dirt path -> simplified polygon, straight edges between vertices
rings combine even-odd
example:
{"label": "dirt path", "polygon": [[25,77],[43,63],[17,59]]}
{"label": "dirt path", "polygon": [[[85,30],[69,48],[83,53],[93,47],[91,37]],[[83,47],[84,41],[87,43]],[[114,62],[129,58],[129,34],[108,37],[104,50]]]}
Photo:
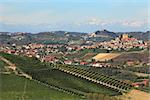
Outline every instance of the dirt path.
{"label": "dirt path", "polygon": [[17,69],[16,65],[12,63],[8,60],[5,58],[0,56],[0,60],[4,61],[5,63],[9,65],[10,66],[4,66],[7,67],[9,69],[13,70],[14,73],[19,76],[23,76],[29,79],[32,79],[32,77],[20,70],[21,71],[15,70]]}
{"label": "dirt path", "polygon": [[23,88],[22,100],[26,100],[24,98],[26,91],[27,84],[27,80],[25,80],[24,89]]}
{"label": "dirt path", "polygon": [[6,66],[9,68],[13,70],[14,72],[16,69],[16,68],[15,64],[12,63],[3,57],[0,56],[0,60],[4,61],[5,63],[9,65],[10,66]]}

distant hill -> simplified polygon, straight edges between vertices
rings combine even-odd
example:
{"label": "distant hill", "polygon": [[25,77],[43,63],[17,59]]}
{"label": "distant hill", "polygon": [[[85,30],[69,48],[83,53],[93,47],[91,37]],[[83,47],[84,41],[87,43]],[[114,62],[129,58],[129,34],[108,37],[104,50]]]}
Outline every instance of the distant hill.
{"label": "distant hill", "polygon": [[92,33],[88,34],[88,39],[86,40],[92,41],[96,41],[94,42],[98,41],[99,42],[104,41],[108,41],[117,37],[118,36],[115,32],[111,32],[107,30],[103,29],[105,30],[100,30],[102,31],[99,30]]}
{"label": "distant hill", "polygon": [[0,44],[14,44],[12,43],[21,44],[26,44],[31,42],[35,39],[32,38],[32,34],[28,33],[24,33],[16,34],[17,33],[13,34],[9,33],[6,34],[2,33],[4,34],[0,34]]}
{"label": "distant hill", "polygon": [[80,43],[78,42],[83,43],[81,42],[85,39],[83,39],[83,35],[86,35],[83,33],[77,32],[73,32],[57,31],[54,31],[50,32],[41,32],[36,34],[28,33],[23,33],[19,32],[15,33],[5,32],[0,32],[0,44],[12,44],[14,43],[19,44],[23,44],[32,43],[30,42],[35,43],[39,43],[50,44],[48,43],[53,44],[58,43],[62,44],[66,44],[71,41],[72,41],[72,43],[76,42]]}
{"label": "distant hill", "polygon": [[99,30],[93,33],[89,34],[91,37],[114,37],[118,36],[116,33],[108,31],[104,29],[104,30],[101,31]]}
{"label": "distant hill", "polygon": [[120,35],[125,33],[130,35],[130,36],[134,37],[138,39],[145,40],[149,40],[150,31],[144,32],[111,32],[107,30],[99,30],[92,33],[73,32],[59,31],[44,32],[40,32],[36,34],[21,32],[17,32],[13,33],[9,32],[0,32],[0,44],[13,44],[11,43],[21,44],[34,43],[39,43],[50,44],[54,43],[67,44],[82,44],[86,42],[87,41],[99,42],[100,41],[108,41],[117,37]]}

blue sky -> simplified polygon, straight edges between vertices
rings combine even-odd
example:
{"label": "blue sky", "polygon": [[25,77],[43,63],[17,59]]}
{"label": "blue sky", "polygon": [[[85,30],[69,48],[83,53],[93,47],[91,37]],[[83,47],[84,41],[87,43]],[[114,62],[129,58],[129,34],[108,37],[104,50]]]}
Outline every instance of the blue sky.
{"label": "blue sky", "polygon": [[15,32],[19,31],[28,32],[52,31],[58,30],[75,31],[86,32],[90,32],[103,29],[107,29],[113,31],[147,31],[148,29],[148,16],[149,12],[148,0],[1,0],[0,3],[0,31],[8,31]]}

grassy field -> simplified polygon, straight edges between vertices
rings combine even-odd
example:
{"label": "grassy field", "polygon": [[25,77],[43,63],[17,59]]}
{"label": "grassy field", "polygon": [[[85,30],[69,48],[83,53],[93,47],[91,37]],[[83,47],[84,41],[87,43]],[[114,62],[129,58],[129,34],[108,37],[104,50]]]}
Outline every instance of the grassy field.
{"label": "grassy field", "polygon": [[9,60],[17,66],[17,67],[26,72],[27,71],[31,70],[31,71],[35,69],[38,70],[36,69],[49,68],[45,66],[45,65],[35,58],[24,57],[20,56],[12,55],[4,53],[0,53],[0,56],[4,56],[3,57]]}
{"label": "grassy field", "polygon": [[103,86],[101,86],[97,84],[87,81],[87,80],[76,77],[62,72],[57,70],[52,69],[52,67],[50,66],[48,66],[34,58],[23,57],[12,55],[1,53],[0,54],[0,55],[11,61],[12,63],[16,64],[16,66],[25,72],[33,76],[34,79],[39,79],[37,80],[43,81],[49,84],[55,85],[63,88],[75,91],[78,91],[88,93],[94,93],[92,92],[98,93],[102,93],[106,94],[111,95],[117,94],[118,93],[114,91]]}
{"label": "grassy field", "polygon": [[111,95],[117,94],[117,92],[111,90],[105,87],[101,86],[97,84],[95,84],[84,79],[83,79],[70,75],[57,70],[46,70],[42,71],[38,71],[34,73],[35,77],[37,77],[37,78],[50,84],[56,85],[67,89],[72,90],[79,91],[87,93],[102,93],[106,94]]}
{"label": "grassy field", "polygon": [[0,72],[3,72],[7,70],[3,67],[6,66],[8,65],[4,62],[0,60]]}
{"label": "grassy field", "polygon": [[1,74],[0,77],[1,81],[0,90],[0,100],[60,100],[61,97],[61,100],[80,100],[80,98],[76,96],[74,96],[61,92],[58,91],[47,87],[40,84],[36,82],[26,79],[25,78],[16,76],[12,74],[9,75],[5,75]]}

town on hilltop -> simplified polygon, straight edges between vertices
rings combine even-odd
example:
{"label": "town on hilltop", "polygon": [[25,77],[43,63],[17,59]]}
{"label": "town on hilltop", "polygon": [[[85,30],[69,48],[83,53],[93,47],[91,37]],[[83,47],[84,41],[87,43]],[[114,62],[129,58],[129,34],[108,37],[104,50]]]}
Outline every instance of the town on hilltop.
{"label": "town on hilltop", "polygon": [[[109,41],[99,42],[97,42],[92,44],[89,42],[88,44],[88,41],[85,41],[86,44],[79,45],[77,44],[56,44],[58,43],[53,44],[49,44],[33,43],[18,45],[14,43],[11,44],[1,45],[0,51],[3,52],[10,53],[8,54],[22,55],[30,57],[35,57],[42,61],[43,62],[47,62],[67,64],[84,65],[94,66],[99,67],[103,67],[110,66],[110,64],[106,63],[107,64],[102,63],[98,63],[98,61],[106,62],[112,60],[121,55],[118,53],[125,52],[130,52],[146,50],[148,49],[148,42],[146,41],[140,40],[132,37],[127,34],[123,34]],[[109,54],[113,56],[111,57],[107,57],[99,59],[95,55],[99,53],[104,53],[105,56],[107,53],[111,53]],[[23,34],[25,33],[17,33],[17,35]],[[96,37],[98,36],[93,36]]]}

